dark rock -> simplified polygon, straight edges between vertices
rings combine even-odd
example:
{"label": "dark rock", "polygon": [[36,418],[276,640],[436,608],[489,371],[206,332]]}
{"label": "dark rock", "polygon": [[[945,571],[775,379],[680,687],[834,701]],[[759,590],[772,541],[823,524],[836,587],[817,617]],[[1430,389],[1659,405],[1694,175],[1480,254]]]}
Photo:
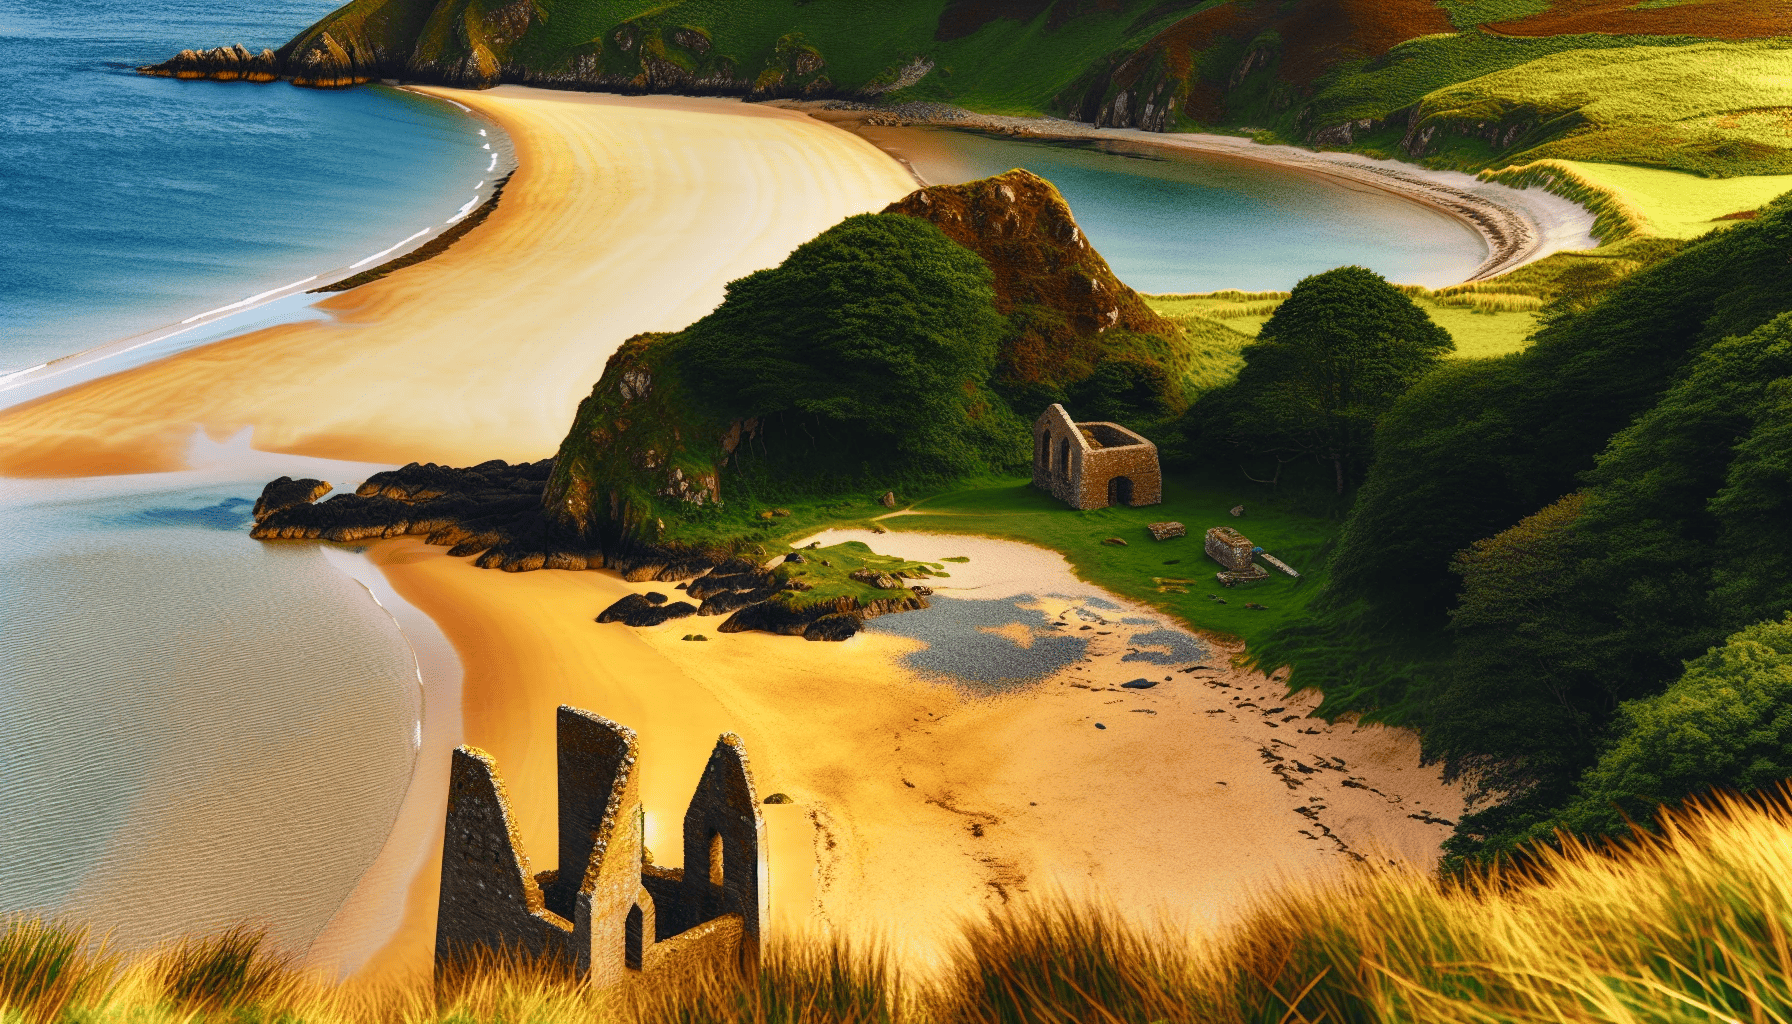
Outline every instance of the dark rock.
{"label": "dark rock", "polygon": [[254,521],[258,524],[273,514],[295,506],[313,503],[332,489],[331,485],[323,481],[309,478],[296,480],[290,477],[283,476],[267,484],[255,504],[253,510]]}
{"label": "dark rock", "polygon": [[619,600],[603,611],[595,620],[600,623],[618,622],[632,626],[656,626],[672,619],[685,617],[696,613],[696,607],[684,601],[663,605],[656,605],[643,595],[631,594]]}
{"label": "dark rock", "polygon": [[1098,722],[1094,724],[1096,729],[1105,730],[1106,728],[1105,723]]}
{"label": "dark rock", "polygon": [[787,555],[784,560],[787,563],[795,563],[800,564],[805,563],[808,561],[799,550],[798,552],[793,552]]}
{"label": "dark rock", "polygon": [[728,614],[747,607],[765,602],[782,589],[774,582],[755,590],[739,591],[723,591],[704,599],[700,608],[700,614],[708,616]]}
{"label": "dark rock", "polygon": [[897,503],[896,497],[892,491],[887,491],[879,500],[880,504],[888,508],[895,508]]}
{"label": "dark rock", "polygon": [[929,587],[922,585],[916,585],[909,588],[911,592],[920,597],[928,597],[933,595],[934,591]]}
{"label": "dark rock", "polygon": [[774,805],[790,804],[795,802],[789,795],[779,792],[770,795],[764,799],[763,804]]}
{"label": "dark rock", "polygon": [[655,605],[663,604],[668,600],[665,594],[657,592],[649,592],[644,595],[646,600]]}
{"label": "dark rock", "polygon": [[858,569],[849,574],[850,579],[881,590],[905,589],[905,585],[895,576],[891,574],[868,569]]}
{"label": "dark rock", "polygon": [[1123,688],[1140,689],[1149,689],[1158,685],[1158,681],[1139,678],[1121,684]]}
{"label": "dark rock", "polygon": [[863,627],[860,619],[852,613],[832,613],[821,617],[808,624],[802,632],[804,639],[812,641],[843,641],[855,635]]}

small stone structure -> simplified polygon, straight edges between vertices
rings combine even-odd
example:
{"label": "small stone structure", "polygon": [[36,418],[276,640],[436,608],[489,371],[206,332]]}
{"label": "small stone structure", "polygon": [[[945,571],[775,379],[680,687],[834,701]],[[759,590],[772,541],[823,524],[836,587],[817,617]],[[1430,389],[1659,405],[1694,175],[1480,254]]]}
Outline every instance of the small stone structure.
{"label": "small stone structure", "polygon": [[1228,569],[1241,570],[1252,564],[1253,543],[1237,531],[1229,527],[1214,527],[1207,530],[1204,546],[1206,553]]}
{"label": "small stone structure", "polygon": [[435,948],[437,973],[489,953],[562,960],[599,988],[612,985],[633,974],[681,974],[754,956],[766,931],[770,907],[764,826],[741,738],[724,733],[713,750],[683,821],[684,869],[669,869],[643,864],[643,823],[635,732],[587,711],[561,706],[557,718],[559,869],[534,874],[516,831],[507,795],[492,757],[474,747],[460,746],[452,755]]}
{"label": "small stone structure", "polygon": [[1231,587],[1240,583],[1251,583],[1267,578],[1267,572],[1254,563],[1254,546],[1250,540],[1231,527],[1212,527],[1205,534],[1204,551],[1226,568],[1215,576],[1223,586]]}
{"label": "small stone structure", "polygon": [[1161,541],[1186,536],[1186,529],[1182,523],[1173,521],[1147,524],[1147,529],[1155,541]]}
{"label": "small stone structure", "polygon": [[1161,476],[1156,445],[1136,433],[1112,422],[1074,422],[1061,404],[1053,404],[1034,423],[1033,485],[1052,494],[1075,509],[1084,510],[1120,505],[1143,506],[1161,503]]}

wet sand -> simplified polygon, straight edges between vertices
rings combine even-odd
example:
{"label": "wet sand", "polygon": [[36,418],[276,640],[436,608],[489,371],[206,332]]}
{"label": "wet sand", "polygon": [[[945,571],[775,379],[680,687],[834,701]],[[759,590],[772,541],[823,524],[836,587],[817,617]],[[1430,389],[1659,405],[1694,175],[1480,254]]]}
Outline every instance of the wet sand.
{"label": "wet sand", "polygon": [[[1195,671],[1125,660],[1134,633],[1161,628],[1161,616],[1105,599],[1053,553],[1000,541],[904,533],[866,539],[973,559],[952,569],[958,597],[1057,593],[1036,601],[1040,624],[1002,627],[1018,645],[1070,631],[1090,640],[1085,656],[1039,681],[989,696],[904,665],[923,642],[869,631],[841,644],[713,631],[721,618],[689,618],[646,629],[593,623],[595,614],[626,593],[674,592],[670,584],[627,584],[612,572],[485,572],[410,539],[381,542],[370,553],[397,591],[438,623],[463,660],[465,739],[496,756],[536,871],[554,866],[553,708],[565,702],[612,717],[639,732],[648,845],[660,863],[677,864],[681,815],[718,733],[735,730],[747,741],[760,794],[785,793],[796,802],[767,808],[774,918],[780,931],[878,932],[924,964],[958,920],[1033,894],[1099,893],[1141,917],[1162,912],[1197,925],[1224,921],[1254,889],[1386,853],[1429,865],[1461,804],[1456,793],[1418,765],[1416,741],[1405,732],[1307,722],[1308,699],[1284,699],[1278,682],[1229,668],[1229,652],[1214,649]],[[368,976],[427,969],[439,863],[433,859],[413,883],[403,924]],[[1119,686],[1142,675],[1161,681],[1146,691]],[[440,820],[417,842],[439,844]],[[424,751],[438,763],[445,770],[446,750]]]}
{"label": "wet sand", "polygon": [[67,389],[0,413],[0,476],[70,476],[181,469],[183,451],[196,425],[218,440],[250,425],[259,450],[382,463],[426,461],[469,466],[488,459],[531,460],[552,456],[576,409],[621,341],[641,331],[681,329],[718,305],[726,282],[778,262],[792,249],[850,214],[875,210],[913,190],[908,174],[866,142],[792,111],[719,99],[608,96],[505,87],[483,92],[420,89],[461,102],[502,124],[514,143],[519,166],[494,214],[471,235],[438,257],[318,303],[333,319],[269,327]]}

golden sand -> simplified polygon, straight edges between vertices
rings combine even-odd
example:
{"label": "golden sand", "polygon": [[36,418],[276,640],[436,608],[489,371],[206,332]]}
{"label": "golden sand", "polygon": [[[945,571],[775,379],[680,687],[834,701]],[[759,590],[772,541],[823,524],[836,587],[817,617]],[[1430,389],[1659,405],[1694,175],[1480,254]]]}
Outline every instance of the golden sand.
{"label": "golden sand", "polygon": [[471,106],[505,126],[515,144],[519,167],[494,214],[474,232],[438,257],[319,303],[335,319],[270,327],[68,389],[0,414],[0,475],[66,476],[174,470],[196,425],[218,440],[250,425],[259,450],[388,463],[428,461],[468,466],[488,459],[531,460],[552,456],[576,409],[621,341],[641,331],[681,329],[718,305],[726,282],[779,262],[792,248],[849,215],[878,209],[913,189],[909,175],[868,143],[797,112],[719,99],[633,98],[505,87],[485,92],[421,89]]}
{"label": "golden sand", "polygon": [[[1408,733],[1295,720],[1313,701],[1281,699],[1282,686],[1259,675],[1232,671],[1181,673],[1124,661],[1118,642],[1092,641],[1089,658],[1017,693],[985,698],[918,676],[900,661],[919,641],[868,632],[842,644],[713,631],[720,619],[689,618],[646,629],[594,623],[595,614],[626,593],[673,592],[667,584],[629,584],[608,572],[496,573],[408,539],[377,544],[372,554],[398,592],[441,625],[464,661],[465,738],[497,758],[535,871],[554,866],[554,708],[562,702],[593,710],[638,730],[649,847],[659,863],[678,864],[680,819],[715,738],[736,731],[747,742],[760,794],[786,793],[794,804],[767,807],[774,920],[781,931],[877,932],[925,962],[957,920],[1035,893],[1100,894],[1141,917],[1161,912],[1198,924],[1222,921],[1255,892],[1291,876],[1339,870],[1352,861],[1339,845],[1431,862],[1448,828],[1420,818],[1460,812],[1460,797],[1418,764],[1416,743]],[[427,969],[438,867],[434,861],[415,880],[401,934],[379,954],[370,974]],[[1293,760],[1342,759],[1347,768],[1284,781],[1262,751]],[[1069,567],[1046,551],[1027,562],[1057,561],[1062,578],[1035,573],[1034,590],[1064,589]],[[941,544],[980,559],[1002,542],[954,537]],[[1144,670],[1175,679],[1145,692],[1117,688]],[[1269,717],[1228,704],[1234,693],[1287,711]],[[1325,829],[1294,809],[1318,806]],[[417,842],[439,845],[440,821]],[[446,770],[445,749],[423,755]]]}
{"label": "golden sand", "polygon": [[[901,661],[919,642],[871,633],[837,645],[755,634],[716,635],[714,618],[642,630],[592,622],[619,595],[669,586],[626,584],[609,572],[484,572],[410,538],[375,544],[372,555],[397,592],[440,625],[463,663],[463,724],[458,734],[426,729],[414,794],[441,793],[451,746],[471,742],[497,757],[537,870],[554,867],[554,707],[563,703],[591,709],[639,731],[648,844],[663,864],[679,862],[679,820],[717,734],[734,730],[746,740],[761,793],[785,792],[796,802],[767,808],[774,915],[779,929],[875,930],[923,955],[962,917],[1036,893],[1099,891],[1129,910],[1219,920],[1283,875],[1336,870],[1378,845],[1424,862],[1446,830],[1413,817],[1415,807],[1454,817],[1456,796],[1418,765],[1414,740],[1403,733],[1278,722],[1235,706],[1245,691],[1298,715],[1308,704],[1281,700],[1277,683],[1228,671],[1182,675],[1151,691],[1116,688],[1139,670],[1108,640],[1092,643],[1090,658],[1022,691],[984,699],[918,676]],[[0,415],[0,474],[55,476],[173,469],[196,425],[218,438],[252,426],[256,448],[375,462],[517,460],[549,456],[611,351],[633,332],[681,328],[717,304],[725,281],[779,261],[790,249],[850,213],[879,208],[912,188],[901,167],[861,140],[798,113],[719,100],[637,99],[509,88],[451,95],[503,123],[515,142],[521,166],[493,217],[446,254],[321,303],[336,319],[266,329],[63,391]],[[424,863],[408,884],[399,928],[362,973],[375,978],[429,967],[441,815],[404,813],[380,863]],[[1291,747],[1347,762],[1292,786],[1271,770]],[[346,919],[398,901],[357,892],[325,934],[361,936],[381,929]],[[1037,551],[1022,583],[1069,577],[1061,558]],[[1298,812],[1318,798],[1326,807],[1324,832]],[[368,952],[335,945],[329,957],[359,964]]]}

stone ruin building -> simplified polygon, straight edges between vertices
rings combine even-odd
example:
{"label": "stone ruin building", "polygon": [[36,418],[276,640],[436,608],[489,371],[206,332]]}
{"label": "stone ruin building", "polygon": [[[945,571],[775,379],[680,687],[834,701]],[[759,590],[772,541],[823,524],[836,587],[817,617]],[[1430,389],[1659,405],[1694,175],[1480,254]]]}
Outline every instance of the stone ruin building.
{"label": "stone ruin building", "polygon": [[558,869],[533,874],[517,834],[505,789],[492,757],[476,748],[461,745],[452,755],[435,948],[437,972],[491,953],[564,961],[595,986],[607,987],[634,975],[665,976],[753,957],[767,929],[770,906],[764,825],[744,747],[738,735],[724,734],[714,747],[683,821],[684,869],[645,865],[636,735],[632,730],[585,711],[561,705],[557,714]]}
{"label": "stone ruin building", "polygon": [[1160,504],[1162,485],[1157,450],[1153,443],[1131,430],[1111,422],[1074,422],[1061,404],[1052,404],[1034,424],[1033,485],[1066,502],[1072,509],[1087,510],[1117,505],[1142,506]]}

